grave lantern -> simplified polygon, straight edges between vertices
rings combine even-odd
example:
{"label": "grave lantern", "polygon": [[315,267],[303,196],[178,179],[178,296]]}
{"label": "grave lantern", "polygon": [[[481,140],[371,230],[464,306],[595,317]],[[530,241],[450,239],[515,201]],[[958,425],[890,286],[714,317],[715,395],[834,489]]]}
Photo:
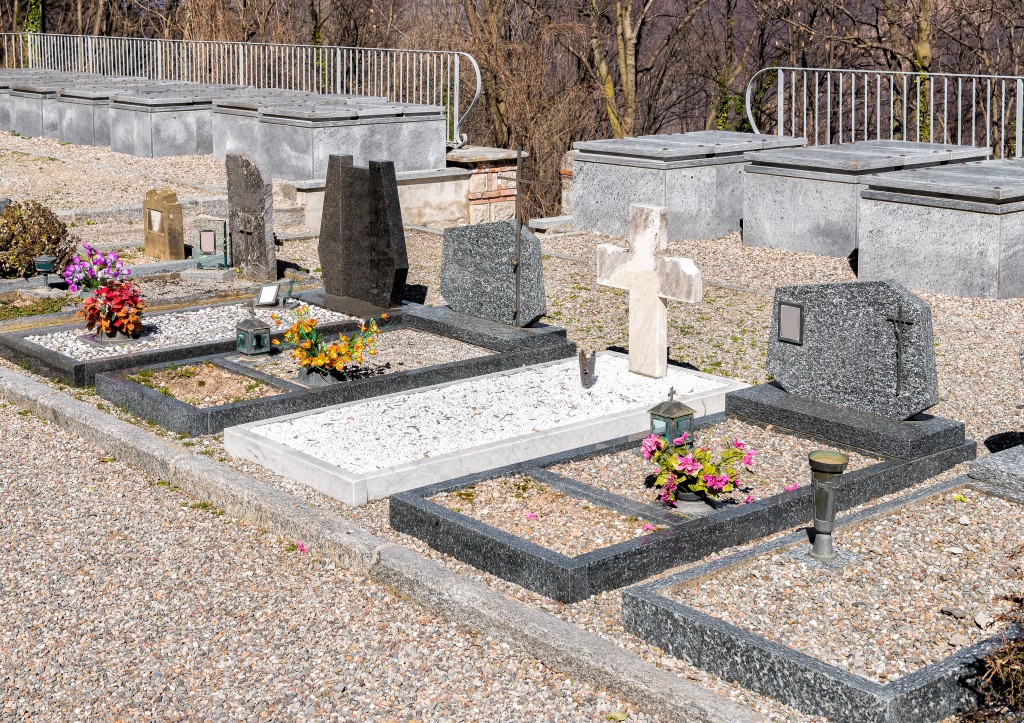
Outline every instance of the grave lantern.
{"label": "grave lantern", "polygon": [[44,285],[48,286],[48,275],[53,272],[53,267],[56,261],[56,257],[49,255],[42,255],[34,258],[33,261],[36,273],[44,275]]}
{"label": "grave lantern", "polygon": [[692,431],[692,424],[695,410],[673,398],[675,390],[671,390],[669,400],[660,403],[649,410],[650,420],[650,432],[655,435],[666,438],[670,441]]}
{"label": "grave lantern", "polygon": [[833,533],[835,524],[838,477],[843,473],[849,463],[849,457],[843,453],[825,450],[814,450],[807,456],[812,472],[813,524],[815,533],[813,545],[809,555],[812,559],[827,562],[835,559],[837,555],[833,548]]}
{"label": "grave lantern", "polygon": [[271,348],[270,329],[269,324],[261,321],[254,316],[245,318],[236,325],[236,348],[239,353],[250,356],[269,353]]}

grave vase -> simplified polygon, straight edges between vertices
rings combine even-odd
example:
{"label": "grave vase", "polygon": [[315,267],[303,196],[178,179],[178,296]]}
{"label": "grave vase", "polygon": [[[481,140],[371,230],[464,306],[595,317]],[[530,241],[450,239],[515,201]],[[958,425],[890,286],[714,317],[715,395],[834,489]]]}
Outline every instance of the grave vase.
{"label": "grave vase", "polygon": [[305,367],[300,367],[296,375],[296,381],[301,384],[311,387],[320,387],[333,385],[344,381],[344,377],[340,372],[332,371],[327,371]]}
{"label": "grave vase", "polygon": [[704,500],[703,496],[698,493],[688,491],[678,492],[675,499],[680,502],[699,502]]}

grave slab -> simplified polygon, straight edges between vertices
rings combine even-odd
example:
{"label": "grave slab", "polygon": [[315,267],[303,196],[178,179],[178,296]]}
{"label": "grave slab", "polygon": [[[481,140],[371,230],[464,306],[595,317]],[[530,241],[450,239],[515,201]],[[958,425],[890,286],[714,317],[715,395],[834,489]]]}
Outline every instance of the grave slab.
{"label": "grave slab", "polygon": [[645,204],[668,208],[669,240],[718,238],[741,227],[744,154],[774,148],[804,146],[805,139],[724,131],[699,131],[695,132],[580,142],[574,144],[576,153],[573,164],[573,225],[575,229],[595,231],[625,237],[629,231],[629,205]]}
{"label": "grave slab", "polygon": [[302,181],[327,177],[328,160],[331,155],[352,156],[356,164],[365,165],[371,161],[393,161],[397,172],[444,169],[445,165],[446,141],[445,109],[437,106],[389,104],[370,101],[363,103],[297,103],[290,106],[266,107],[259,110],[257,142],[274,178]]}
{"label": "grave slab", "polygon": [[306,387],[295,382],[261,372],[260,367],[240,362],[237,354],[230,353],[180,361],[174,365],[208,363],[265,384],[281,391],[273,396],[201,408],[171,397],[135,381],[131,377],[143,369],[156,372],[168,367],[170,363],[103,373],[96,375],[96,394],[142,418],[150,420],[170,431],[191,436],[219,433],[227,427],[363,399],[404,392],[418,388],[505,371],[521,367],[569,357],[575,353],[575,345],[566,340],[565,330],[555,328],[546,336],[544,345],[509,346],[503,332],[485,339],[476,323],[470,323],[467,335],[461,323],[470,319],[460,316],[449,317],[446,323],[438,324],[428,316],[419,313],[428,307],[405,303],[396,323],[393,318],[388,325],[388,331],[406,329],[421,331],[486,349],[491,353],[459,361],[432,365],[342,382],[324,387]]}
{"label": "grave slab", "polygon": [[[577,602],[604,591],[623,587],[679,565],[693,562],[730,547],[750,542],[806,522],[812,507],[812,491],[809,484],[745,504],[703,510],[699,514],[682,516],[670,513],[668,507],[645,504],[552,472],[548,467],[636,448],[646,432],[630,437],[614,439],[393,495],[389,503],[391,527],[427,542],[433,548],[490,573],[561,602]],[[649,521],[663,529],[623,542],[571,557],[516,536],[430,500],[436,494],[464,489],[487,479],[516,474],[533,478],[564,494]],[[916,484],[962,461],[963,443],[905,460],[884,459],[846,475],[837,501],[843,511]],[[717,414],[705,418],[695,428],[699,435],[701,427],[719,421],[725,415]],[[746,389],[726,393],[726,415],[731,416],[732,398]],[[814,436],[824,430],[815,430],[807,436]]]}
{"label": "grave slab", "polygon": [[516,226],[515,221],[500,221],[495,223],[476,224],[445,229],[441,276],[441,294],[448,305],[455,311],[510,325],[531,326],[547,313],[546,305],[540,242],[525,225],[521,230],[520,312],[518,322],[516,312],[517,304],[514,266]]}
{"label": "grave slab", "polygon": [[905,169],[939,166],[987,159],[989,150],[966,146],[882,140],[800,148],[770,150],[751,155],[744,170],[743,205],[743,243],[750,246],[781,249],[837,257],[849,257],[858,246],[858,210],[866,176],[882,174]]}
{"label": "grave slab", "polygon": [[1019,445],[1002,451],[986,455],[973,462],[968,473],[971,478],[982,482],[1013,491],[1024,493],[1024,446]]}
{"label": "grave slab", "polygon": [[[927,723],[948,718],[976,706],[975,681],[981,660],[1004,642],[1001,634],[957,651],[885,685],[827,663],[680,602],[672,592],[699,588],[701,582],[760,557],[808,546],[806,531],[802,531],[649,583],[626,589],[622,597],[623,627],[670,654],[709,672],[733,680],[743,687],[781,701],[811,715],[856,723]],[[837,520],[837,533],[841,541],[844,530],[960,488],[975,487],[974,492],[1003,498],[1020,505],[1024,497],[959,477]],[[1017,638],[1021,632],[1009,630],[1009,639]]]}
{"label": "grave slab", "polygon": [[917,169],[866,177],[859,208],[858,225],[859,248],[858,277],[865,280],[894,279],[914,289],[950,295],[996,299],[1024,297],[1024,159],[998,159],[933,168]]}
{"label": "grave slab", "polygon": [[[726,392],[746,385],[674,366],[665,379],[656,380],[629,374],[625,355],[604,351],[599,355],[596,386],[584,391],[580,385],[577,359],[573,358],[421,389],[414,392],[339,405],[312,414],[294,415],[225,429],[225,446],[233,454],[250,460],[353,506],[394,493],[570,449],[602,440],[638,433],[648,427],[648,407],[668,397],[669,387],[674,387],[680,399],[704,416],[722,411]],[[386,430],[390,440],[398,433],[408,441],[386,458],[371,452],[384,442],[378,436]],[[333,442],[341,436],[348,441],[342,449]],[[403,422],[396,426],[392,421],[397,413]]]}
{"label": "grave slab", "polygon": [[886,281],[855,282],[781,287],[776,290],[769,341],[767,369],[782,387],[792,394],[897,420],[908,419],[939,402],[930,306],[896,282]]}

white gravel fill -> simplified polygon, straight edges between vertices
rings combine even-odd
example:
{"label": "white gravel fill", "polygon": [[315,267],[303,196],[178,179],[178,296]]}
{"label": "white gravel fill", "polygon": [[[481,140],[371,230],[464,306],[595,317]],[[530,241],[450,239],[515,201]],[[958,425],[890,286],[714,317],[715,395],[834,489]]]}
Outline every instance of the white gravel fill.
{"label": "white gravel fill", "polygon": [[[236,324],[250,314],[250,307],[242,303],[225,306],[213,306],[185,311],[148,315],[143,311],[143,333],[137,341],[98,348],[79,339],[86,332],[84,321],[81,329],[25,337],[26,340],[78,360],[96,359],[225,339],[234,339]],[[340,322],[355,319],[350,316],[310,305],[312,316],[322,323]],[[287,326],[275,327],[271,313],[281,313],[281,308],[256,308],[256,317],[270,324],[272,331],[283,331]]]}
{"label": "white gravel fill", "polygon": [[579,381],[578,359],[573,358],[545,366],[474,379],[396,397],[374,399],[249,428],[254,433],[355,473],[368,473],[388,469],[428,457],[435,457],[579,422],[590,421],[664,401],[673,387],[677,398],[726,386],[728,382],[708,378],[679,367],[670,367],[666,378],[653,379],[628,372],[628,358],[615,355],[600,355],[597,367],[597,383],[585,391]]}

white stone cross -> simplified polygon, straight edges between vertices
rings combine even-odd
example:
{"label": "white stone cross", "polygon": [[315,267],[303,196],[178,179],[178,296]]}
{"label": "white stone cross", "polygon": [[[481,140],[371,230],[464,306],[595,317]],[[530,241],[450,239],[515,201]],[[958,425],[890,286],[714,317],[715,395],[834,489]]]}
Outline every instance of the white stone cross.
{"label": "white stone cross", "polygon": [[667,247],[667,208],[635,204],[630,207],[630,250],[607,244],[598,245],[597,252],[598,284],[629,290],[629,371],[649,377],[660,378],[667,376],[667,299],[696,303],[702,300],[703,293],[701,273],[691,259],[659,256]]}

